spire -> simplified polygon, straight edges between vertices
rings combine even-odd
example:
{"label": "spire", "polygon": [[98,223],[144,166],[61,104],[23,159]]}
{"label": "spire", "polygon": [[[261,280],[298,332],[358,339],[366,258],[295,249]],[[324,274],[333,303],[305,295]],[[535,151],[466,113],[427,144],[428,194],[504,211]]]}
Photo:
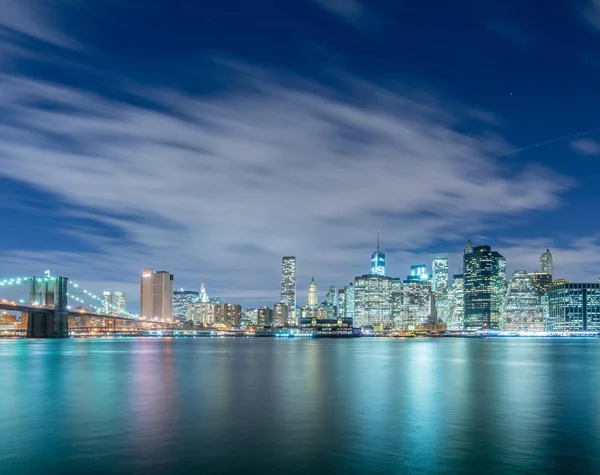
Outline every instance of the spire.
{"label": "spire", "polygon": [[377,230],[377,253],[381,252],[380,251],[380,232],[381,231]]}

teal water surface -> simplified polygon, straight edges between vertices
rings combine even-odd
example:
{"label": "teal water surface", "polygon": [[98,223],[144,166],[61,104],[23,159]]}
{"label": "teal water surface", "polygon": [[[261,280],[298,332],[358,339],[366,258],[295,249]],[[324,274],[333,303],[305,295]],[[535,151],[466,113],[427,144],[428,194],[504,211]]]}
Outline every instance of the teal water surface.
{"label": "teal water surface", "polygon": [[0,474],[125,474],[138,473],[341,474],[600,474],[600,341],[595,339],[418,339],[281,340],[265,338],[120,339],[0,340]]}

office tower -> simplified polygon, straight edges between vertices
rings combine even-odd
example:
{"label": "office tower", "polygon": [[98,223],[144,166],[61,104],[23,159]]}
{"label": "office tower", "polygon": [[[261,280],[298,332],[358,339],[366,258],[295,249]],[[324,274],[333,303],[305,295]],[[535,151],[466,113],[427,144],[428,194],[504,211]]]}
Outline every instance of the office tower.
{"label": "office tower", "polygon": [[452,284],[449,294],[450,306],[448,321],[446,322],[448,330],[462,330],[464,327],[464,278],[463,274],[454,274]]}
{"label": "office tower", "polygon": [[289,321],[294,324],[295,320],[296,298],[296,258],[293,256],[286,256],[282,258],[281,296],[280,302],[285,304],[288,310],[288,316],[286,322]]}
{"label": "office tower", "polygon": [[252,325],[257,325],[258,323],[258,309],[254,308],[247,308],[247,309],[245,313],[246,319],[249,320]]}
{"label": "office tower", "polygon": [[[192,320],[195,325],[211,326],[215,324],[215,312],[216,314],[215,306],[219,304],[212,302],[197,302],[189,304],[188,309],[186,316],[186,320]],[[218,317],[222,319],[219,313]]]}
{"label": "office tower", "polygon": [[428,274],[426,264],[420,264],[418,265],[411,265],[410,273],[406,280],[415,281],[423,281],[429,283],[432,277]]}
{"label": "office tower", "polygon": [[473,252],[473,246],[471,240],[469,239],[466,244],[465,248],[464,249],[464,254],[469,254]]}
{"label": "office tower", "polygon": [[165,322],[172,321],[173,317],[173,275],[166,271],[156,271],[153,276],[153,301],[154,319]]}
{"label": "office tower", "polygon": [[326,295],[325,301],[326,305],[333,307],[337,306],[337,292],[336,287],[332,285],[333,286],[330,286],[328,291]]}
{"label": "office tower", "polygon": [[348,318],[353,319],[353,322],[355,322],[355,299],[354,284],[350,283],[344,288],[345,302],[345,317]]}
{"label": "office tower", "polygon": [[345,319],[346,315],[345,292],[345,289],[339,289],[337,298],[338,304],[338,315]]}
{"label": "office tower", "polygon": [[282,326],[288,322],[288,308],[286,304],[282,303],[276,303],[274,306],[273,312],[274,324],[277,326]]}
{"label": "office tower", "polygon": [[540,272],[552,276],[553,268],[553,259],[549,249],[547,249],[546,252],[542,253],[540,259]]}
{"label": "office tower", "polygon": [[318,301],[317,286],[313,276],[310,282],[309,286],[308,295],[308,306],[311,307],[315,307],[318,305]]}
{"label": "office tower", "polygon": [[142,271],[140,290],[140,318],[145,319],[153,319],[154,315],[154,310],[153,303],[154,305],[153,286],[153,277],[154,273],[153,269],[147,268]]}
{"label": "office tower", "polygon": [[201,283],[200,294],[200,301],[203,302],[209,302],[210,300],[205,287],[204,283]]}
{"label": "office tower", "polygon": [[173,275],[165,271],[159,271],[155,272],[151,269],[144,269],[142,273],[141,284],[141,294],[140,298],[141,308],[141,317],[145,319],[168,322],[173,320]]}
{"label": "office tower", "polygon": [[385,254],[382,252],[380,250],[379,229],[377,232],[377,246],[376,251],[371,254],[371,274],[378,276],[385,276]]}
{"label": "office tower", "polygon": [[239,327],[241,322],[241,306],[239,305],[228,303],[222,303],[216,304],[215,302],[214,307],[214,323],[216,324],[225,325],[233,327]]}
{"label": "office tower", "polygon": [[359,327],[382,325],[386,328],[391,328],[392,324],[391,299],[392,278],[378,275],[369,274],[356,277],[354,284],[354,326]]}
{"label": "office tower", "polygon": [[274,317],[273,313],[273,309],[266,307],[260,307],[258,310],[257,320],[258,318],[258,325],[263,326],[269,326],[273,325]]}
{"label": "office tower", "polygon": [[545,273],[537,272],[535,273],[530,273],[528,274],[533,284],[536,288],[539,294],[541,295],[549,291],[552,284],[552,275]]}
{"label": "office tower", "polygon": [[502,330],[523,331],[542,331],[544,327],[543,322],[543,317],[541,300],[541,296],[530,275],[525,270],[518,270],[513,273],[512,279],[509,281],[506,297],[506,303],[502,312],[501,325]]}
{"label": "office tower", "polygon": [[126,295],[124,292],[114,291],[103,291],[103,304],[102,308],[104,313],[111,314],[123,315],[127,313],[126,308]]}
{"label": "office tower", "polygon": [[391,299],[392,325],[393,328],[400,328],[401,322],[401,316],[403,308],[403,287],[401,279],[397,278],[392,278]]}
{"label": "office tower", "polygon": [[600,283],[554,283],[547,295],[548,310],[544,328],[548,331],[560,332],[575,331],[600,331]]}
{"label": "office tower", "polygon": [[402,299],[403,303],[398,326],[399,329],[411,331],[417,329],[418,326],[427,324],[429,318],[431,314],[431,295],[432,293],[429,280],[418,278],[409,278],[405,280],[402,287],[403,295]]}
{"label": "office tower", "polygon": [[447,293],[448,287],[448,257],[443,255],[439,255],[434,258],[432,265],[432,289],[438,299],[442,297]]}
{"label": "office tower", "polygon": [[180,319],[186,319],[188,310],[190,304],[197,302],[200,298],[200,293],[197,291],[180,289],[173,292],[173,313],[174,318]]}
{"label": "office tower", "polygon": [[482,329],[495,330],[499,329],[501,307],[505,288],[505,258],[496,251],[492,251],[490,246],[476,246],[471,252],[464,255],[464,329],[469,331]]}

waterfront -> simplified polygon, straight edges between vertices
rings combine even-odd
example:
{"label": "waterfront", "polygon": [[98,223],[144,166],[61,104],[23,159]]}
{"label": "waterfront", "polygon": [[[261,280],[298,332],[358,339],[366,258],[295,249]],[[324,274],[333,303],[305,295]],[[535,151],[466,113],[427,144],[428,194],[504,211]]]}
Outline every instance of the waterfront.
{"label": "waterfront", "polygon": [[413,339],[284,340],[267,338],[0,340],[0,474],[57,473],[261,473],[416,473],[501,474],[600,473],[600,342],[596,339]]}

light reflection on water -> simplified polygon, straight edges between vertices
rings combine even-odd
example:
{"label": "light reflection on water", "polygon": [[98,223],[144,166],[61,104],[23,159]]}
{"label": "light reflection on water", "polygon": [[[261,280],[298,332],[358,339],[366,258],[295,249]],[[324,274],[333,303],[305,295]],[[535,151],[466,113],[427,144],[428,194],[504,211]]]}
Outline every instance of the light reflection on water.
{"label": "light reflection on water", "polygon": [[292,340],[260,339],[197,339],[117,339],[52,341],[0,340],[0,473],[228,473],[412,473],[503,474],[600,473],[600,342],[592,339],[412,339]]}

